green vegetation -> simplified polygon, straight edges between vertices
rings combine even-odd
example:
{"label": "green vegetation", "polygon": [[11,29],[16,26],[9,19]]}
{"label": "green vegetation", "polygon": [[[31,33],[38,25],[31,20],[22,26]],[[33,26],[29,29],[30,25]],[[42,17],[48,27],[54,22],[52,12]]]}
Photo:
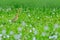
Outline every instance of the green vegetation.
{"label": "green vegetation", "polygon": [[59,2],[60,4],[60,0],[0,0],[0,40],[60,40],[60,9],[59,6],[60,8]]}
{"label": "green vegetation", "polygon": [[4,9],[2,9],[0,12],[0,39],[5,40],[60,40],[60,18],[59,14],[60,16],[59,12],[60,14],[60,9],[54,9],[56,8],[52,9],[49,9],[45,8],[47,9],[42,8],[44,9],[39,9],[29,10],[28,7],[25,11],[23,8],[21,8],[18,13],[18,15],[19,15],[17,20],[14,22],[12,22],[12,19],[15,17],[16,13],[16,9],[8,9],[8,12],[7,9],[2,10]]}
{"label": "green vegetation", "polygon": [[34,8],[39,7],[37,8],[43,7],[54,8],[54,7],[57,8],[55,7],[59,8],[60,6],[60,0],[28,0],[30,1],[26,0],[0,0],[0,6],[3,7],[13,7],[11,8],[15,7],[16,9],[16,6],[20,7],[24,7],[22,8],[27,7]]}

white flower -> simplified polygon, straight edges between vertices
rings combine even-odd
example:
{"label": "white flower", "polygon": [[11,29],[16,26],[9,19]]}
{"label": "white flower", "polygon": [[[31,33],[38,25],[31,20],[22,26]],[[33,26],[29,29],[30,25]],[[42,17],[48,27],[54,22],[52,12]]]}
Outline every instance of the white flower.
{"label": "white flower", "polygon": [[28,17],[31,17],[30,13],[29,15],[28,13]]}
{"label": "white flower", "polygon": [[44,26],[44,30],[48,30],[49,29],[48,26]]}
{"label": "white flower", "polygon": [[33,27],[34,28],[32,28],[35,35],[39,32]]}
{"label": "white flower", "polygon": [[10,35],[13,35],[15,33],[12,31],[10,31]]}
{"label": "white flower", "polygon": [[32,30],[29,31],[32,32]]}
{"label": "white flower", "polygon": [[54,24],[54,27],[55,29],[59,27],[59,25],[58,24]]}
{"label": "white flower", "polygon": [[26,26],[26,24],[23,20],[22,22],[22,26]]}
{"label": "white flower", "polygon": [[23,29],[20,27],[18,27],[17,30],[20,31]]}
{"label": "white flower", "polygon": [[33,26],[33,31],[35,31],[35,28]]}
{"label": "white flower", "polygon": [[42,34],[42,36],[46,36],[46,32],[42,32],[41,36]]}
{"label": "white flower", "polygon": [[36,40],[35,36],[34,38],[33,36],[33,40]]}
{"label": "white flower", "polygon": [[52,35],[54,36],[49,36],[49,39],[57,39],[59,37],[56,35]]}
{"label": "white flower", "polygon": [[49,35],[49,39],[52,39],[54,37],[50,36]]}
{"label": "white flower", "polygon": [[3,29],[2,32],[2,34],[6,34],[6,30]]}
{"label": "white flower", "polygon": [[2,35],[3,34],[0,34],[0,38]]}
{"label": "white flower", "polygon": [[38,33],[36,29],[34,32],[35,35]]}
{"label": "white flower", "polygon": [[19,40],[21,37],[21,35],[17,34],[13,36],[15,37],[14,38],[17,40]]}
{"label": "white flower", "polygon": [[5,36],[8,38],[11,36],[7,35]]}

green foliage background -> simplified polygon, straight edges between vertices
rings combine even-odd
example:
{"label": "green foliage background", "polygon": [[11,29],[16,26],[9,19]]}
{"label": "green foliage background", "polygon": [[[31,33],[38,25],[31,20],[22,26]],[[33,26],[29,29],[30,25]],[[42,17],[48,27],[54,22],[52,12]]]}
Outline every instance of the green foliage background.
{"label": "green foliage background", "polygon": [[54,8],[54,7],[57,8],[55,7],[59,8],[60,6],[60,0],[0,0],[0,6],[3,7],[13,7],[17,8],[18,7],[24,7],[22,8],[27,7],[33,8],[38,7],[40,8],[41,7],[46,7],[51,8],[49,7]]}

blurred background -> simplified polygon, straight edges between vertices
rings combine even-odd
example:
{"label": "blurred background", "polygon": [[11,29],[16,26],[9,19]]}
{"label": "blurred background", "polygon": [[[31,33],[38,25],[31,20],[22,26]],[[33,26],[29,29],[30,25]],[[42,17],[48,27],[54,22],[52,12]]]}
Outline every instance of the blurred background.
{"label": "blurred background", "polygon": [[0,7],[6,8],[7,7],[17,8],[20,7],[27,8],[25,7],[36,8],[44,7],[51,8],[59,8],[60,6],[60,0],[0,0]]}

